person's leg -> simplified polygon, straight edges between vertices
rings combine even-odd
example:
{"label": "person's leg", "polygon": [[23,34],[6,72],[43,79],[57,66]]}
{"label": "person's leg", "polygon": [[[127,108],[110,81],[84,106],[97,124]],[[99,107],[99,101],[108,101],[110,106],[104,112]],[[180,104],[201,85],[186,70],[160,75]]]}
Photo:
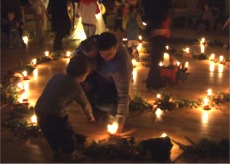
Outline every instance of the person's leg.
{"label": "person's leg", "polygon": [[63,50],[62,44],[62,40],[65,36],[65,34],[61,31],[57,31],[55,35],[55,37],[53,45],[53,51],[58,51]]}
{"label": "person's leg", "polygon": [[89,36],[89,26],[85,24],[83,24],[83,28],[87,39]]}
{"label": "person's leg", "polygon": [[167,41],[168,39],[162,36],[157,36],[152,38],[151,39],[151,44],[152,50],[150,55],[151,59],[151,65],[150,70],[147,77],[146,83],[146,87],[150,89],[158,89],[162,87],[162,85],[160,73],[160,68],[159,63],[162,59],[163,61],[163,54],[165,50],[165,45],[166,47]]}
{"label": "person's leg", "polygon": [[90,27],[89,25],[88,37],[95,35],[96,31],[96,26],[92,25]]}

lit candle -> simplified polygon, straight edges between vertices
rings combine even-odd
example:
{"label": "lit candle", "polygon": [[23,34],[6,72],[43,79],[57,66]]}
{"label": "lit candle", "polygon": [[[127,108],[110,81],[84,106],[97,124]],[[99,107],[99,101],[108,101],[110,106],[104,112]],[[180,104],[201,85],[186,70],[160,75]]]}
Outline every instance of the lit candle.
{"label": "lit candle", "polygon": [[185,50],[186,53],[189,53],[189,49],[188,46]]}
{"label": "lit candle", "polygon": [[23,103],[27,103],[28,101],[28,96],[27,92],[24,92],[22,95],[22,101]]}
{"label": "lit candle", "polygon": [[200,42],[201,53],[204,53],[205,49],[205,38],[202,38]]}
{"label": "lit candle", "polygon": [[34,78],[37,79],[38,75],[38,70],[36,68],[33,72]]}
{"label": "lit candle", "polygon": [[210,59],[212,61],[214,61],[215,58],[215,54],[211,54]]}
{"label": "lit candle", "polygon": [[142,36],[140,34],[139,36],[139,40],[141,41],[142,40]]}
{"label": "lit candle", "polygon": [[25,46],[27,46],[29,38],[28,40],[28,36],[23,36],[23,38],[22,38],[24,43],[27,45]]}
{"label": "lit candle", "polygon": [[161,98],[161,94],[157,94],[157,99],[160,99]]}
{"label": "lit candle", "polygon": [[37,124],[37,118],[35,114],[30,118],[32,124],[35,125]]}
{"label": "lit candle", "polygon": [[49,56],[49,51],[45,51],[45,56],[49,57],[47,56]]}
{"label": "lit candle", "polygon": [[170,58],[169,54],[165,53],[164,54],[164,59],[163,57],[164,61],[163,62],[165,67],[169,66],[170,62]]}
{"label": "lit candle", "polygon": [[37,59],[33,59],[31,62],[36,68],[37,60]]}
{"label": "lit candle", "polygon": [[161,62],[160,61],[159,66],[163,66],[163,62]]}
{"label": "lit candle", "polygon": [[137,71],[135,67],[132,72],[133,80],[135,83],[136,81],[137,75]]}
{"label": "lit candle", "polygon": [[219,59],[220,64],[223,64],[224,61],[224,57],[222,56],[220,56]]}
{"label": "lit candle", "polygon": [[169,46],[167,44],[166,49],[167,50],[169,50]]}
{"label": "lit candle", "polygon": [[160,108],[156,108],[158,109],[155,111],[155,114],[157,119],[161,119],[162,111]]}
{"label": "lit candle", "polygon": [[145,27],[147,24],[148,23],[142,22],[142,23]]}
{"label": "lit candle", "polygon": [[180,62],[178,60],[176,63],[178,67],[180,66]]}
{"label": "lit candle", "polygon": [[137,63],[136,59],[132,59],[133,68],[134,67],[136,67],[136,63]]}
{"label": "lit candle", "polygon": [[212,89],[208,89],[207,92],[208,92],[208,96],[212,96]]}
{"label": "lit candle", "polygon": [[184,65],[185,68],[188,68],[189,63],[186,61]]}
{"label": "lit candle", "polygon": [[161,136],[162,138],[163,136],[163,138],[167,136],[166,132],[165,134],[164,132]]}
{"label": "lit candle", "polygon": [[204,104],[203,109],[206,110],[210,109],[209,104],[209,98],[208,97],[204,98],[203,102],[204,100]]}
{"label": "lit candle", "polygon": [[28,80],[29,79],[27,75],[27,71],[23,71],[22,74],[23,74],[23,78],[24,80]]}
{"label": "lit candle", "polygon": [[126,42],[127,40],[127,38],[123,38],[122,41]]}
{"label": "lit candle", "polygon": [[72,52],[68,51],[66,53],[66,57],[70,57],[71,53]]}
{"label": "lit candle", "polygon": [[142,43],[139,43],[137,47],[137,49],[139,52],[142,48]]}
{"label": "lit candle", "polygon": [[107,131],[111,134],[116,134],[118,129],[118,123],[117,122],[113,122],[112,124],[107,125]]}

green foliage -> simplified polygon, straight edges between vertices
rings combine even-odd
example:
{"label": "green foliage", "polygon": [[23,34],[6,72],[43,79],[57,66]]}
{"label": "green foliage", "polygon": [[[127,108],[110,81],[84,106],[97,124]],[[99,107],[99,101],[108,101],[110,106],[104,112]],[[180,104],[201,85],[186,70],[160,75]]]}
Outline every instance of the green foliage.
{"label": "green foliage", "polygon": [[41,56],[43,57],[38,57],[37,60],[37,64],[39,64],[51,61],[53,58],[49,56]]}
{"label": "green foliage", "polygon": [[4,103],[16,103],[19,97],[19,91],[17,89],[17,85],[13,83],[7,82],[9,83],[2,84],[1,89],[1,102]]}
{"label": "green foliage", "polygon": [[145,100],[142,96],[136,95],[135,95],[129,106],[130,111],[145,111],[150,110],[152,109],[152,105]]}
{"label": "green foliage", "polygon": [[223,103],[226,102],[230,102],[230,93],[218,92],[216,94],[212,96],[212,100],[217,104]]}

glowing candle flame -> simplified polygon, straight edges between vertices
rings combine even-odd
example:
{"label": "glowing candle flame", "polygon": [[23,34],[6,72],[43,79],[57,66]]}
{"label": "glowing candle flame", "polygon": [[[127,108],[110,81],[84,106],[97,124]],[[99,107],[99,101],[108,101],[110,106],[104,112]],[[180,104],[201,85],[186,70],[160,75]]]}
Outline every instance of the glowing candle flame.
{"label": "glowing candle flame", "polygon": [[139,52],[142,48],[142,43],[139,43],[137,47],[137,49]]}
{"label": "glowing candle flame", "polygon": [[134,68],[132,73],[133,77],[133,81],[135,82],[137,77],[137,70]]}
{"label": "glowing candle flame", "polygon": [[215,58],[215,54],[211,54],[210,59],[212,62]]}
{"label": "glowing candle flame", "polygon": [[212,89],[208,89],[207,92],[208,92],[208,96],[211,96],[212,94]]}
{"label": "glowing candle flame", "polygon": [[188,68],[189,63],[186,61],[184,67],[187,68]]}
{"label": "glowing candle flame", "polygon": [[24,86],[23,87],[25,90],[26,91],[30,90],[29,89],[29,85],[28,81],[24,81],[24,85],[23,83]]}
{"label": "glowing candle flame", "polygon": [[163,63],[161,62],[160,61],[159,66],[163,66]]}
{"label": "glowing candle flame", "polygon": [[45,51],[45,56],[49,56],[49,51]]}
{"label": "glowing candle flame", "polygon": [[27,45],[28,43],[28,39],[29,41],[28,36],[23,36],[23,38],[22,38],[24,43]]}
{"label": "glowing candle flame", "polygon": [[167,51],[169,48],[168,44],[166,47]]}
{"label": "glowing candle flame", "polygon": [[204,98],[203,102],[204,100],[204,105],[208,105],[209,103],[209,98],[205,97],[207,98]]}
{"label": "glowing candle flame", "polygon": [[142,23],[145,27],[147,24],[148,23],[142,22]]}
{"label": "glowing candle flame", "polygon": [[135,68],[137,62],[136,59],[132,59],[132,63]]}
{"label": "glowing candle flame", "polygon": [[168,134],[164,133],[160,136],[164,138],[165,137],[167,137],[167,135]]}
{"label": "glowing candle flame", "polygon": [[22,73],[24,77],[27,77],[27,71],[23,71]]}
{"label": "glowing candle flame", "polygon": [[38,64],[37,63],[37,59],[33,59],[31,63],[34,65]]}
{"label": "glowing candle flame", "polygon": [[189,50],[188,46],[185,50],[186,53],[189,53],[190,48]]}
{"label": "glowing candle flame", "polygon": [[127,38],[124,38],[121,40],[126,41],[127,41]]}
{"label": "glowing candle flame", "polygon": [[139,36],[139,40],[142,40],[142,36],[140,34]]}
{"label": "glowing candle flame", "polygon": [[66,57],[70,57],[71,53],[72,52],[68,51],[66,53]]}
{"label": "glowing candle flame", "polygon": [[220,62],[223,62],[224,58],[223,56],[220,56],[219,59]]}
{"label": "glowing candle flame", "polygon": [[37,124],[37,118],[35,114],[31,117],[31,123],[33,124]]}
{"label": "glowing candle flame", "polygon": [[205,44],[204,46],[205,42],[205,38],[202,38],[200,42],[201,53],[204,53],[205,49]]}
{"label": "glowing candle flame", "polygon": [[158,119],[161,119],[162,111],[160,108],[156,108],[158,109],[155,111],[155,114]]}
{"label": "glowing candle flame", "polygon": [[176,63],[178,67],[180,66],[180,62],[178,60]]}
{"label": "glowing candle flame", "polygon": [[111,134],[116,134],[116,133],[118,129],[118,123],[117,122],[113,122],[112,124],[107,125],[107,131]]}
{"label": "glowing candle flame", "polygon": [[157,94],[157,99],[160,99],[161,98],[161,94]]}

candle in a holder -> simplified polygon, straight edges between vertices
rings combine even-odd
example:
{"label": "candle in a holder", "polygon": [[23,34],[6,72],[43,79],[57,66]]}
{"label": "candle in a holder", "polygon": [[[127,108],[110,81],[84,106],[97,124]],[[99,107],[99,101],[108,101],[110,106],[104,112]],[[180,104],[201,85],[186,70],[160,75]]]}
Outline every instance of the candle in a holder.
{"label": "candle in a holder", "polygon": [[118,123],[117,122],[113,122],[112,124],[107,125],[107,131],[111,134],[116,134],[118,129]]}
{"label": "candle in a holder", "polygon": [[205,110],[209,110],[210,109],[209,104],[209,98],[207,97],[205,98],[204,98],[203,102],[204,100],[204,104],[203,109]]}
{"label": "candle in a holder", "polygon": [[47,56],[49,56],[49,51],[45,51],[45,56],[49,57]]}
{"label": "candle in a holder", "polygon": [[37,59],[33,59],[31,62],[33,66],[34,65],[36,68],[37,64]]}
{"label": "candle in a holder", "polygon": [[170,62],[170,58],[169,54],[165,53],[164,54],[163,60],[164,58],[163,62],[165,67],[169,66]]}
{"label": "candle in a holder", "polygon": [[24,71],[22,72],[23,76],[24,81],[25,80],[29,80],[27,73],[27,71]]}
{"label": "candle in a holder", "polygon": [[139,40],[142,41],[142,37],[143,36],[139,35]]}
{"label": "candle in a holder", "polygon": [[66,57],[70,57],[71,53],[72,52],[68,51],[66,53]]}
{"label": "candle in a holder", "polygon": [[214,61],[215,58],[215,54],[211,54],[210,59],[212,61]]}
{"label": "candle in a holder", "polygon": [[205,49],[205,38],[202,38],[200,42],[201,53],[204,53]]}
{"label": "candle in a holder", "polygon": [[25,46],[27,46],[29,38],[28,40],[28,36],[23,36],[23,38],[22,38],[24,43],[27,45]]}

